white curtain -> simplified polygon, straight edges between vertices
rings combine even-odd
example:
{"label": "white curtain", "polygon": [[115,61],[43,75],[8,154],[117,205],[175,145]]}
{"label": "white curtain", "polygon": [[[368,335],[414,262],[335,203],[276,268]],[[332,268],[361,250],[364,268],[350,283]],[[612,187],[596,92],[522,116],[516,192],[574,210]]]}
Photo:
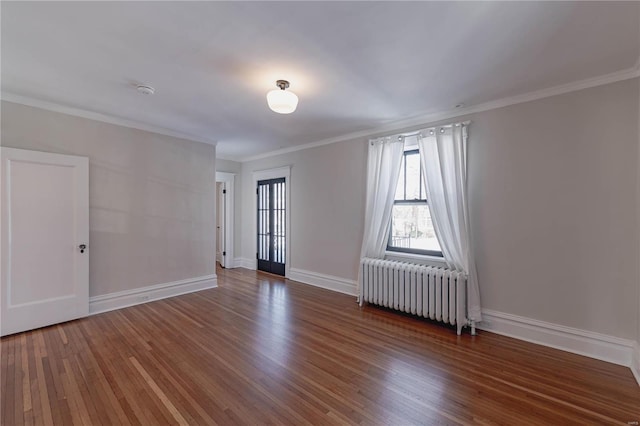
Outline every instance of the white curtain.
{"label": "white curtain", "polygon": [[467,292],[468,311],[469,321],[481,321],[481,314],[478,279],[470,236],[467,185],[467,123],[458,123],[429,129],[421,131],[418,137],[419,149],[426,189],[427,199],[436,235],[441,246],[444,257],[449,267],[466,273],[468,277]]}
{"label": "white curtain", "polygon": [[365,225],[361,253],[361,258],[367,257],[374,258],[383,258],[385,253],[390,232],[389,227],[394,199],[404,150],[404,137],[385,137],[369,141],[368,150],[367,183],[365,211]]}

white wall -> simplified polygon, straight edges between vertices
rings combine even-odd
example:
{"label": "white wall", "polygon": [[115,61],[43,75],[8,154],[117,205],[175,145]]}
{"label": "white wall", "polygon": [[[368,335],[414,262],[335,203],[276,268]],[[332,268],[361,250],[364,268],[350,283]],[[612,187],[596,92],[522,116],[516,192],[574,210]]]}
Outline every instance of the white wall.
{"label": "white wall", "polygon": [[215,146],[208,145],[6,102],[2,102],[2,146],[84,156],[89,157],[90,191],[90,296],[96,296],[126,290],[215,274]]}
{"label": "white wall", "polygon": [[[472,228],[484,308],[629,339],[639,337],[638,311],[639,271],[637,182],[638,164],[638,78],[462,117],[471,120],[469,149]],[[291,164],[291,268],[356,280],[364,217],[366,140],[362,138],[245,163],[242,167],[242,256],[250,259],[255,258],[252,224],[255,216],[252,210],[252,172]]]}
{"label": "white wall", "polygon": [[[634,350],[634,357],[632,369],[639,384],[640,384],[640,278],[638,282],[637,315],[638,322],[637,327],[637,333],[636,344]],[[638,162],[637,181],[638,185],[637,200],[637,218],[640,229],[640,109],[639,107],[638,116]],[[640,231],[637,235],[638,239],[638,250],[640,254]],[[638,97],[638,101],[640,104],[640,86],[639,84]],[[640,256],[637,261],[638,267],[640,269]]]}
{"label": "white wall", "polygon": [[484,307],[499,311],[624,338],[635,339],[637,326],[631,319],[637,315],[638,249],[634,236],[638,234],[635,181],[638,168],[637,154],[638,78],[487,112],[470,117],[473,121],[470,131],[470,181],[472,225]]}
{"label": "white wall", "polygon": [[359,140],[324,146],[246,163],[242,166],[242,230],[242,252],[245,259],[255,259],[255,237],[252,233],[255,216],[253,199],[255,193],[252,172],[292,165],[290,179],[291,205],[288,211],[291,220],[290,251],[291,267],[350,279],[354,278],[359,259],[363,227],[362,219],[364,214],[366,162],[366,145]]}

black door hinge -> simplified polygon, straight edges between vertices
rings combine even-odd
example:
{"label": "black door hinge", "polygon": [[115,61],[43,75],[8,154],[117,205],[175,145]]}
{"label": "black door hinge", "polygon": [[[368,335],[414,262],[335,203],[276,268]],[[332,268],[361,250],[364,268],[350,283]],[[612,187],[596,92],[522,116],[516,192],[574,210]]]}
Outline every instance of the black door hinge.
{"label": "black door hinge", "polygon": [[223,251],[222,255],[225,256],[226,256],[226,251]]}

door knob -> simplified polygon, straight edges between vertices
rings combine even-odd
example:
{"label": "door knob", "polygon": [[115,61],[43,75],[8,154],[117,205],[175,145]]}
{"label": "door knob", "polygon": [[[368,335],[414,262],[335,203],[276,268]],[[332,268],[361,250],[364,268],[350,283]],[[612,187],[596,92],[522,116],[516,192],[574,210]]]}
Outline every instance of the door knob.
{"label": "door knob", "polygon": [[79,247],[81,253],[84,253],[85,249],[86,251],[87,245],[85,244],[80,244]]}

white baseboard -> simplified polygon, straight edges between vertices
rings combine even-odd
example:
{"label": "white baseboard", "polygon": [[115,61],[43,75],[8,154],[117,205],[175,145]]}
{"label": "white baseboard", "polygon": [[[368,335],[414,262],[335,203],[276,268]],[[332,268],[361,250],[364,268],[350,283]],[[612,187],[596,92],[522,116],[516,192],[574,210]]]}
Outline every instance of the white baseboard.
{"label": "white baseboard", "polygon": [[133,289],[98,296],[90,297],[89,304],[89,314],[91,315],[123,308],[188,293],[217,287],[217,276],[214,274],[205,276]]}
{"label": "white baseboard", "polygon": [[476,326],[480,329],[550,347],[629,367],[632,365],[633,349],[636,344],[633,340],[624,339],[584,330],[514,315],[491,310],[482,310],[483,320]]}
{"label": "white baseboard", "polygon": [[233,262],[234,266],[235,267],[239,267],[248,269],[253,270],[257,270],[256,259],[242,258],[234,258]]}
{"label": "white baseboard", "polygon": [[635,342],[634,349],[633,347],[633,352],[631,370],[639,386],[640,384],[640,342]]}
{"label": "white baseboard", "polygon": [[[295,268],[290,268],[287,278],[292,280],[342,293],[356,296],[356,282],[339,277],[319,273]],[[235,258],[234,263],[235,267],[240,267],[252,270],[257,270],[257,264],[256,259],[242,258]]]}
{"label": "white baseboard", "polygon": [[355,296],[356,294],[356,282],[354,281],[338,277],[299,269],[295,268],[291,268],[289,272],[289,279],[292,280],[342,293]]}

